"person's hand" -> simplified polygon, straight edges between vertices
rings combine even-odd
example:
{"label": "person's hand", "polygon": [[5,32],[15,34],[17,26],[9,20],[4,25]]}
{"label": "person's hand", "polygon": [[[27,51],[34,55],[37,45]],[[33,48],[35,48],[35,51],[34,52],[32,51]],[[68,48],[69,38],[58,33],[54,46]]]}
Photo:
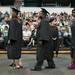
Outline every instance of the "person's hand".
{"label": "person's hand", "polygon": [[16,42],[14,41],[16,40],[8,40],[8,45],[12,44],[11,45]]}
{"label": "person's hand", "polygon": [[10,40],[8,40],[8,44],[10,44]]}

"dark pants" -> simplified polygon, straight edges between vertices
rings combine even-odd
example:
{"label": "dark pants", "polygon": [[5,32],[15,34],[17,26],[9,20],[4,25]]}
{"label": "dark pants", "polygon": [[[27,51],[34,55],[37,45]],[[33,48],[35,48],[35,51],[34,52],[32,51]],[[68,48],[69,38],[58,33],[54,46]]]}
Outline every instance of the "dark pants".
{"label": "dark pants", "polygon": [[71,44],[70,50],[71,50],[70,54],[72,59],[75,59],[75,49]]}
{"label": "dark pants", "polygon": [[65,47],[70,47],[71,43],[71,39],[70,36],[67,36],[63,37],[63,42]]}
{"label": "dark pants", "polygon": [[56,55],[58,55],[59,47],[59,40],[57,39],[55,40],[53,40],[53,50],[55,51]]}
{"label": "dark pants", "polygon": [[40,41],[42,42],[38,42],[37,47],[37,63],[35,67],[37,68],[41,68],[41,67],[43,64],[44,60],[47,60],[48,64],[48,66],[52,66],[50,65],[54,64],[53,59],[54,53],[53,52],[52,45],[51,41]]}
{"label": "dark pants", "polygon": [[28,46],[26,45],[28,45],[30,41],[23,41],[23,46],[26,47]]}
{"label": "dark pants", "polygon": [[6,37],[8,36],[4,37],[4,48],[6,48],[8,41],[8,37]]}

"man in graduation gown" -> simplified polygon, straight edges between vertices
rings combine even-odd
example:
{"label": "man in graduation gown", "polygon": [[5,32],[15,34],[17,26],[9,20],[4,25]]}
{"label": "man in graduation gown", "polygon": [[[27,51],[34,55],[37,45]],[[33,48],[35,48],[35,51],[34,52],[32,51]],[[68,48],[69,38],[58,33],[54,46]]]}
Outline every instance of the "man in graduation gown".
{"label": "man in graduation gown", "polygon": [[49,23],[47,19],[46,18],[46,17],[49,12],[43,8],[42,7],[39,15],[43,18],[42,19],[37,30],[36,38],[37,40],[37,59],[36,57],[37,62],[34,68],[30,70],[34,71],[38,71],[42,70],[42,67],[44,60],[47,60],[48,64],[49,65],[44,68],[48,69],[52,69],[56,67],[55,66],[53,59],[53,54],[52,43],[52,39],[50,31],[51,33],[51,31]]}
{"label": "man in graduation gown", "polygon": [[12,60],[12,64],[11,62],[10,66],[15,66],[13,67],[20,69],[18,68],[22,68],[21,63],[20,65],[19,61],[21,57],[21,53],[22,39],[22,22],[19,20],[18,15],[19,11],[16,7],[12,7],[12,17],[10,21],[8,35],[8,42],[7,51],[8,59],[11,59]]}
{"label": "man in graduation gown", "polygon": [[71,30],[72,38],[71,41],[72,39],[71,51],[71,62],[68,67],[70,69],[75,69],[75,7],[72,11],[72,17],[73,15],[71,23]]}

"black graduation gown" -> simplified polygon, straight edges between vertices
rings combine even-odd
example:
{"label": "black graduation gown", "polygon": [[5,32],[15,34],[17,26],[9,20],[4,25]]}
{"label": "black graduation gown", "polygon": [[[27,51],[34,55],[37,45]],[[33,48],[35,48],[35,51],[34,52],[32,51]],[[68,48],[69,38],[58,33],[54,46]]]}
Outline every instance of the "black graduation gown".
{"label": "black graduation gown", "polygon": [[[48,59],[49,61],[53,58],[53,54],[52,43],[51,33],[51,29],[49,23],[46,19],[47,18],[43,18],[41,21],[37,30],[36,38],[37,42],[37,66],[42,64],[44,62],[42,61]],[[39,64],[39,62],[40,62],[40,63]]]}
{"label": "black graduation gown", "polygon": [[72,46],[71,44],[72,48],[71,50],[75,51],[75,20],[73,20],[71,25],[71,29],[72,37],[71,42],[72,40]]}
{"label": "black graduation gown", "polygon": [[8,34],[8,40],[10,40],[10,43],[7,47],[7,51],[8,59],[17,59],[21,58],[21,54],[22,40],[22,21],[20,24],[14,17],[10,22]]}
{"label": "black graduation gown", "polygon": [[49,41],[51,36],[51,31],[49,23],[46,19],[47,18],[43,18],[39,25],[39,27],[38,27],[36,36],[37,40],[40,40],[38,41],[42,40]]}

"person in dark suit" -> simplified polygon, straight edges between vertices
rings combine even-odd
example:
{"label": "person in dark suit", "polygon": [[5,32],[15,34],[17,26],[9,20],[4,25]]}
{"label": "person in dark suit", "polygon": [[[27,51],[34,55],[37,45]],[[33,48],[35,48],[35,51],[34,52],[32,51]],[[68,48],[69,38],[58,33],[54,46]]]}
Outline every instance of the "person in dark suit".
{"label": "person in dark suit", "polygon": [[55,17],[51,17],[49,21],[50,26],[52,30],[51,29],[52,35],[53,46],[52,44],[53,48],[53,49],[56,53],[56,58],[58,55],[59,46],[58,33],[58,29],[56,25],[55,24],[55,20],[56,18]]}
{"label": "person in dark suit", "polygon": [[10,21],[8,35],[8,39],[7,52],[8,59],[12,60],[12,64],[11,62],[10,66],[14,66],[17,70],[18,69],[22,68],[22,65],[20,63],[21,53],[22,39],[22,23],[18,17],[18,13],[20,12],[16,7],[12,7],[12,17]]}
{"label": "person in dark suit", "polygon": [[44,60],[47,60],[48,64],[49,65],[44,68],[49,69],[54,69],[55,67],[55,65],[53,59],[54,54],[53,56],[52,42],[51,31],[50,27],[49,22],[46,18],[46,17],[49,12],[43,8],[42,7],[39,15],[43,18],[42,19],[40,23],[38,28],[37,29],[36,40],[37,38],[37,59],[36,57],[37,62],[34,68],[30,70],[34,71],[38,71],[42,70],[42,67]]}
{"label": "person in dark suit", "polygon": [[71,24],[71,31],[72,37],[71,38],[72,42],[71,47],[71,62],[68,67],[68,69],[75,69],[75,7],[72,11],[72,14],[73,18]]}

